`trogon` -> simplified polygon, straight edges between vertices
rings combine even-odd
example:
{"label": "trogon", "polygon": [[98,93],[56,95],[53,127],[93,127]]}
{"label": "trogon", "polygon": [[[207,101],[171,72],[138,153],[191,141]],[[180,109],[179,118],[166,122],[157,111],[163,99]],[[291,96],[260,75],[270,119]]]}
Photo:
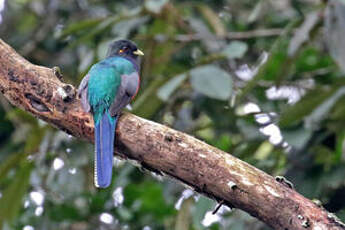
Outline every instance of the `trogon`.
{"label": "trogon", "polygon": [[114,144],[116,124],[120,111],[129,104],[138,92],[140,81],[139,73],[140,69],[139,60],[140,56],[145,54],[137,48],[136,44],[128,40],[118,40],[109,45],[107,57],[103,60],[93,65],[86,76],[82,80],[79,87],[78,92],[84,110],[91,113],[93,117],[95,130],[95,165],[94,174],[96,187],[106,188],[110,185],[112,177],[113,157]]}

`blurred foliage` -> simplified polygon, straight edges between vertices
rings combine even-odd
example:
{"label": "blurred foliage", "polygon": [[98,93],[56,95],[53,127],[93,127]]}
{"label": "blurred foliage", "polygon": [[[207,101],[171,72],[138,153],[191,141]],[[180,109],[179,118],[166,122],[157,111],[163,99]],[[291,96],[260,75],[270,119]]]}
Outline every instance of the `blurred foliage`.
{"label": "blurred foliage", "polygon": [[[92,64],[105,57],[108,43],[119,38],[133,39],[145,53],[141,69],[142,82],[140,92],[133,104],[133,113],[167,125],[195,136],[250,163],[274,176],[283,175],[294,184],[298,191],[309,198],[320,200],[327,209],[345,220],[345,130],[345,94],[344,61],[345,7],[343,1],[299,0],[246,0],[188,1],[148,0],[144,1],[48,0],[0,0],[1,23],[0,37],[33,63],[50,67],[60,66],[66,81],[77,86]],[[95,229],[173,229],[177,230],[270,229],[261,222],[240,211],[223,208],[215,215],[211,214],[216,205],[213,201],[198,195],[170,180],[139,170],[128,163],[117,161],[112,187],[105,190],[96,190],[93,185],[93,147],[53,128],[12,106],[0,94],[0,229],[70,229],[74,230]]]}

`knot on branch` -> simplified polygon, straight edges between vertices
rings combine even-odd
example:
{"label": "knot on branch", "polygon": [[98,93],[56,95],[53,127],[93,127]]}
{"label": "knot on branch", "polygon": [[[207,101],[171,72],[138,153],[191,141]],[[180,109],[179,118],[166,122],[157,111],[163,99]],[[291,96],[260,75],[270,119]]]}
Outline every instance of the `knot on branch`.
{"label": "knot on branch", "polygon": [[25,96],[29,101],[29,103],[33,109],[37,110],[39,112],[50,112],[49,108],[37,97],[29,93],[26,93]]}
{"label": "knot on branch", "polygon": [[54,66],[52,69],[53,72],[56,77],[62,82],[64,82],[63,76],[59,67],[58,66]]}
{"label": "knot on branch", "polygon": [[69,84],[65,84],[57,89],[57,94],[61,97],[63,101],[67,103],[72,102],[76,95],[76,91],[74,87],[73,86]]}

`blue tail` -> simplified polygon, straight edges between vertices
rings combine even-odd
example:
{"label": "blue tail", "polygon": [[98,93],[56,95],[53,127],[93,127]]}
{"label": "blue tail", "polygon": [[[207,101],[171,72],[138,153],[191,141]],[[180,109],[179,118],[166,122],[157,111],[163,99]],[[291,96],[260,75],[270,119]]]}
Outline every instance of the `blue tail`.
{"label": "blue tail", "polygon": [[117,119],[117,117],[111,117],[109,113],[105,112],[99,121],[95,123],[95,187],[105,188],[109,186],[111,182],[112,177],[113,157],[114,142],[115,134],[115,130]]}

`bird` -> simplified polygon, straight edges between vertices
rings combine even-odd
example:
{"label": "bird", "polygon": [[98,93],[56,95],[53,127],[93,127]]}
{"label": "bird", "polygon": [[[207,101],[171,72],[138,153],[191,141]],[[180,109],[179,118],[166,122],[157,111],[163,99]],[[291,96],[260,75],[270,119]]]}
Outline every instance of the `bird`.
{"label": "bird", "polygon": [[94,171],[94,178],[95,186],[99,188],[107,188],[111,184],[113,163],[113,155],[115,136],[116,124],[121,110],[129,104],[134,98],[139,90],[140,80],[139,72],[140,72],[140,56],[145,55],[142,51],[138,49],[136,44],[132,41],[128,40],[118,40],[113,42],[109,45],[107,55],[105,59],[93,65],[81,82],[78,88],[78,95],[81,101],[82,108],[86,112],[91,113],[94,121],[94,136],[95,148]]}

